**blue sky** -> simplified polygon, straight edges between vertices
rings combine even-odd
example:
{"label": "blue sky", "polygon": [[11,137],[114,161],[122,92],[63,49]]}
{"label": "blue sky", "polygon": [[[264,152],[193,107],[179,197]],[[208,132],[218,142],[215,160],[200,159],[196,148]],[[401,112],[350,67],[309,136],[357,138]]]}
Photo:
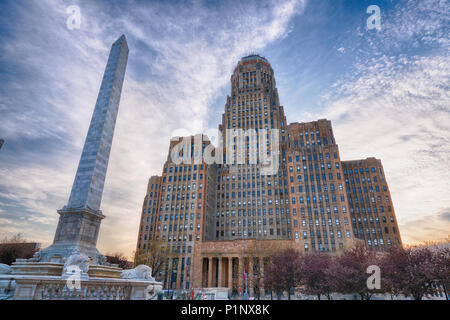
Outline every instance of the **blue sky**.
{"label": "blue sky", "polygon": [[[127,36],[130,53],[101,209],[107,217],[103,222],[98,247],[103,252],[119,251],[129,254],[135,248],[140,212],[148,178],[159,173],[166,158],[170,136],[178,132],[196,133],[217,127],[230,89],[229,81],[233,68],[241,57],[254,51],[266,57],[274,69],[281,102],[289,122],[300,122],[326,118],[331,119],[343,161],[374,156],[383,160],[403,240],[408,243],[446,238],[450,229],[450,82],[449,43],[450,9],[449,0],[395,1],[332,0],[238,1],[60,1],[42,0],[38,1],[1,1],[0,9],[0,137],[6,140],[0,154],[0,236],[21,232],[25,237],[48,244],[52,241],[58,218],[56,211],[67,202],[111,44],[123,33]],[[378,5],[381,10],[381,30],[367,30],[368,5]],[[66,7],[78,4],[81,14],[81,29],[68,30]]]}

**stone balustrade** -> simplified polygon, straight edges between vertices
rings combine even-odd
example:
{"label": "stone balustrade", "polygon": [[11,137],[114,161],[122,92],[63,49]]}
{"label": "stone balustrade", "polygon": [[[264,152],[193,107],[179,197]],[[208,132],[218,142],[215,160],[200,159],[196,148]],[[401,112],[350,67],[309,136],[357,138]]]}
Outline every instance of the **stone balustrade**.
{"label": "stone balustrade", "polygon": [[65,281],[54,282],[52,281],[46,281],[37,285],[35,295],[35,300],[128,300],[131,292],[131,287],[125,284],[121,285],[95,284],[89,283],[82,285],[80,289],[69,289]]}
{"label": "stone balustrade", "polygon": [[156,298],[156,294],[161,288],[161,283],[155,281],[151,281],[134,279],[121,279],[89,278],[80,280],[80,285],[78,289],[68,287],[69,282],[67,280],[57,276],[31,276],[9,275],[0,275],[0,299],[27,300],[147,300]]}

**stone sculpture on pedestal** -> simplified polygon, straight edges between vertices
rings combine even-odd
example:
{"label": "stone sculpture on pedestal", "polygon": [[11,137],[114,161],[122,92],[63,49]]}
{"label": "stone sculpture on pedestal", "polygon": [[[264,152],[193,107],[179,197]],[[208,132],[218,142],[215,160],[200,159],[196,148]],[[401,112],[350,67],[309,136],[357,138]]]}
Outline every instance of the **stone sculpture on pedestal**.
{"label": "stone sculpture on pedestal", "polygon": [[152,270],[149,266],[143,265],[138,265],[136,268],[122,271],[121,276],[121,278],[128,279],[139,279],[150,280],[154,281],[155,280],[152,276]]}

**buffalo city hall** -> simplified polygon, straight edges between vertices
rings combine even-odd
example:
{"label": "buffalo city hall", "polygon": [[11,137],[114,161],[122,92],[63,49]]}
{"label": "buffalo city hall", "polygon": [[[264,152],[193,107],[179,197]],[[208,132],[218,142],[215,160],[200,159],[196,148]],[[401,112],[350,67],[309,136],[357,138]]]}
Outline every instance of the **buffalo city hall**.
{"label": "buffalo city hall", "polygon": [[244,274],[248,279],[248,293],[264,295],[263,273],[269,256],[283,247],[293,247],[302,251],[336,252],[349,247],[356,242],[364,242],[368,248],[382,251],[393,245],[402,245],[391,196],[381,161],[373,158],[342,162],[330,121],[323,119],[311,122],[287,124],[283,108],[280,104],[273,70],[267,59],[258,55],[249,55],[240,60],[231,77],[231,93],[227,100],[218,133],[217,147],[204,135],[171,138],[169,152],[161,176],[152,176],[149,181],[141,215],[137,247],[138,252],[146,252],[151,241],[157,241],[169,253],[167,261],[156,275],[166,289],[182,289],[219,287],[228,289],[230,294],[244,290]]}

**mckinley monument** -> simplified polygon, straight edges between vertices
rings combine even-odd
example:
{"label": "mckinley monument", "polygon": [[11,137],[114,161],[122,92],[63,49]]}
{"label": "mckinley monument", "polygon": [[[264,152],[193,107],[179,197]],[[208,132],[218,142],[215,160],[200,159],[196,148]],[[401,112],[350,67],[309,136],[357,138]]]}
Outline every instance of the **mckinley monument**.
{"label": "mckinley monument", "polygon": [[27,299],[31,300],[54,299],[109,299],[117,300],[136,299],[153,299],[161,288],[161,284],[155,281],[151,275],[151,268],[142,264],[131,270],[123,270],[117,266],[106,262],[106,258],[96,248],[101,221],[105,217],[100,208],[107,169],[127,63],[129,51],[125,35],[122,35],[112,46],[76,174],[68,204],[58,211],[60,217],[52,245],[37,253],[30,259],[17,259],[12,266],[0,265],[0,299]]}
{"label": "mckinley monument", "polygon": [[96,263],[101,263],[103,259],[96,247],[101,221],[104,217],[100,208],[105,179],[110,153],[125,72],[127,64],[129,50],[125,36],[123,34],[112,46],[93,114],[73,185],[68,204],[59,211],[60,216],[53,244],[41,252],[41,261],[59,261],[60,258],[67,257],[74,249],[78,249],[80,253],[84,253]]}

